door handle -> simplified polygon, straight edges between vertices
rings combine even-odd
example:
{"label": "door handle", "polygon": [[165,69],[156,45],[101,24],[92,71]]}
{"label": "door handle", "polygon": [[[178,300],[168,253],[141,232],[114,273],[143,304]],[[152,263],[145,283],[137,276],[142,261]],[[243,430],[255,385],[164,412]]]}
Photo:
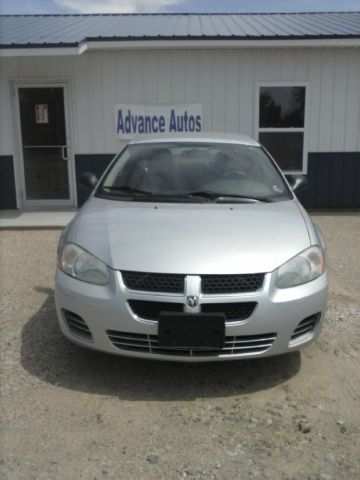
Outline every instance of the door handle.
{"label": "door handle", "polygon": [[62,159],[65,161],[69,160],[68,153],[68,149],[67,145],[63,145],[61,148]]}

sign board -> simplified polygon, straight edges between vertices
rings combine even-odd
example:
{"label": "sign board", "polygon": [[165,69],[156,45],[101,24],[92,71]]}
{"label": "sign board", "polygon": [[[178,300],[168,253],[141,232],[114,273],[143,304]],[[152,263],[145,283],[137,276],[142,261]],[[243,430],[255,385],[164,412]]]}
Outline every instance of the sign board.
{"label": "sign board", "polygon": [[48,104],[35,104],[35,123],[38,124],[45,124],[49,123],[48,112]]}
{"label": "sign board", "polygon": [[166,133],[174,134],[183,133],[194,133],[201,132],[203,127],[202,108],[201,104],[162,105],[141,105],[117,104],[115,107],[115,130],[116,134],[119,139],[130,139],[138,135]]}

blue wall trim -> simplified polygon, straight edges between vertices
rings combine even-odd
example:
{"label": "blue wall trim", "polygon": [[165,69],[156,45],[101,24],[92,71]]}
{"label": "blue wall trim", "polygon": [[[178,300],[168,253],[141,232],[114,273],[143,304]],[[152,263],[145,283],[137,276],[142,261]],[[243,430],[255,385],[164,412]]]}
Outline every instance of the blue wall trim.
{"label": "blue wall trim", "polygon": [[309,184],[307,190],[299,194],[299,198],[305,207],[323,208],[340,207],[346,208],[353,207],[360,207],[360,152],[322,152],[320,153],[309,153],[308,158],[308,178]]}
{"label": "blue wall trim", "polygon": [[88,172],[92,172],[99,178],[103,173],[113,158],[115,154],[76,154],[75,157],[76,183],[77,185],[77,199],[79,208],[88,198],[90,192],[84,188],[80,186],[78,181],[79,177],[82,173]]}
{"label": "blue wall trim", "polygon": [[0,209],[17,209],[16,198],[16,191],[15,182],[14,167],[13,156],[0,156]]}

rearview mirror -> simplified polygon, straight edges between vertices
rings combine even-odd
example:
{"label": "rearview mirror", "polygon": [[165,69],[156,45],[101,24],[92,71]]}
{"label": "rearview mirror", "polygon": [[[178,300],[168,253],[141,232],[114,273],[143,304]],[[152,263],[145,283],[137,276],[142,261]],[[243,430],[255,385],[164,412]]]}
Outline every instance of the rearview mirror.
{"label": "rearview mirror", "polygon": [[286,177],[293,191],[296,193],[300,192],[306,189],[308,184],[308,180],[306,176],[301,174],[292,174],[290,175],[286,175]]}
{"label": "rearview mirror", "polygon": [[79,184],[83,187],[87,189],[91,189],[92,190],[96,185],[98,181],[98,179],[95,174],[90,172],[88,172],[81,174],[79,177]]}

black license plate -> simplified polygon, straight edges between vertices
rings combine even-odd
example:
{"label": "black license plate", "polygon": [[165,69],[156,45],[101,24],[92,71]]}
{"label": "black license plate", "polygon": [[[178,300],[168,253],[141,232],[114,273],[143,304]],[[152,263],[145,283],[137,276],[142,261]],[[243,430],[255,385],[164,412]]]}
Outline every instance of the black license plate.
{"label": "black license plate", "polygon": [[158,343],[160,347],[191,348],[209,348],[218,349],[224,347],[225,335],[225,316],[217,313],[201,314],[166,312],[161,312],[158,321]]}

